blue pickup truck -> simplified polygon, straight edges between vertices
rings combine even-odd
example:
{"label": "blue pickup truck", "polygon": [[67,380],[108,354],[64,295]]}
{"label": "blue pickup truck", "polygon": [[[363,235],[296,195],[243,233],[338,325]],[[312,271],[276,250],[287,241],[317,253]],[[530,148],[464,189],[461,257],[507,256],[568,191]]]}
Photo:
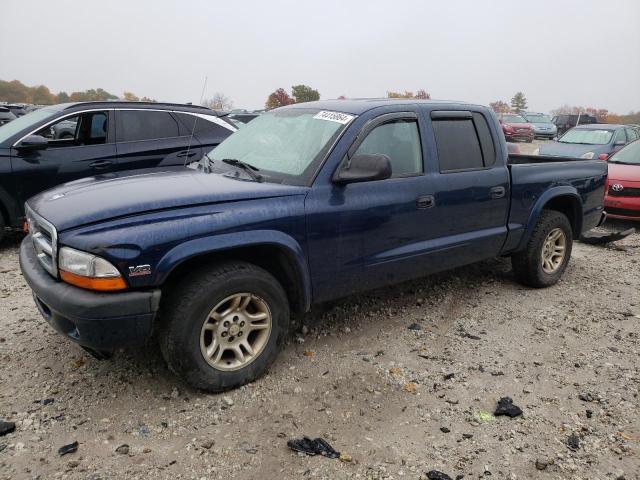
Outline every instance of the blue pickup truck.
{"label": "blue pickup truck", "polygon": [[289,327],[291,314],[307,312],[315,304],[498,256],[511,256],[515,279],[534,288],[556,284],[568,264],[574,239],[604,219],[603,201],[607,163],[595,160],[510,156],[498,120],[487,107],[453,102],[401,100],[337,100],[290,105],[261,115],[190,167],[142,174],[122,172],[106,179],[89,178],[69,183],[35,196],[26,203],[29,234],[21,245],[20,264],[43,318],[62,334],[100,358],[119,347],[135,346],[156,337],[169,367],[195,387],[215,392],[235,387],[258,378],[275,359]]}

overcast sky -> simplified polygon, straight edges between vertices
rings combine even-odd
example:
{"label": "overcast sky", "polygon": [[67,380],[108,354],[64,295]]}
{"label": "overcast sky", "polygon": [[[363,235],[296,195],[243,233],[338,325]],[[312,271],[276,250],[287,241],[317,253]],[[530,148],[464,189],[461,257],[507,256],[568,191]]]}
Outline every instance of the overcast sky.
{"label": "overcast sky", "polygon": [[508,101],[518,89],[525,93],[531,110],[548,111],[563,104],[602,107],[620,113],[640,109],[640,0],[574,0],[486,1],[332,0],[312,1],[250,0],[125,0],[91,1],[69,0],[0,0],[0,80],[19,80],[28,85],[46,84],[54,93],[101,87],[120,96],[124,90],[166,101],[199,101],[204,79],[208,76],[207,97],[219,90],[231,98],[236,107],[262,108],[269,93],[281,86],[289,91],[292,85],[303,83],[320,90],[321,98],[385,96],[387,90],[428,90],[433,98],[462,100],[485,104],[498,99]]}

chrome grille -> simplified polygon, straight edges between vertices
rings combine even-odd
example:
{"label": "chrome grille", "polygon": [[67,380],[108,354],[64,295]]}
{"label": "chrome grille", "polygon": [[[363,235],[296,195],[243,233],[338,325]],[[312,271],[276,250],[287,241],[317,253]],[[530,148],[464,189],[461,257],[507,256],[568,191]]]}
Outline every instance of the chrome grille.
{"label": "chrome grille", "polygon": [[55,277],[57,277],[57,232],[54,226],[35,212],[27,205],[25,205],[25,210],[33,245],[38,259],[45,270]]}

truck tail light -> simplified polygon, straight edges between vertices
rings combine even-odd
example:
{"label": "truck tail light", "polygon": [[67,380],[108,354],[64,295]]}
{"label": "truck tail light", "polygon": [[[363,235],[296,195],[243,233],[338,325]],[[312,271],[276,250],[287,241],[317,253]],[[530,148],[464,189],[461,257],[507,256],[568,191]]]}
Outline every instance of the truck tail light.
{"label": "truck tail light", "polygon": [[607,160],[609,155],[605,153],[601,153],[598,157],[599,161],[600,160],[606,161]]}

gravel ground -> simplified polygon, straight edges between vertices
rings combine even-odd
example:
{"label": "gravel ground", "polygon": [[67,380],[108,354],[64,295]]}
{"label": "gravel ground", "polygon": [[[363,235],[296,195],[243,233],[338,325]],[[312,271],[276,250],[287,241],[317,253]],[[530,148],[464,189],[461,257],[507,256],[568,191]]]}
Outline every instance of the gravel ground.
{"label": "gravel ground", "polygon": [[[640,234],[605,248],[577,243],[569,268],[559,285],[543,290],[526,289],[514,282],[507,259],[498,259],[325,305],[304,318],[269,374],[255,383],[220,396],[191,390],[165,368],[157,347],[117,352],[112,360],[97,361],[52,331],[39,316],[18,267],[16,240],[0,248],[0,419],[15,421],[16,431],[0,437],[0,479],[42,478],[104,479],[343,478],[423,478],[434,468],[455,477],[510,479],[640,479],[639,351],[640,317]],[[304,435],[323,437],[346,456],[343,460],[304,456],[287,450],[286,440]],[[519,417],[492,417],[498,400],[507,395],[525,412]],[[61,457],[58,449],[77,440],[78,451]]]}

